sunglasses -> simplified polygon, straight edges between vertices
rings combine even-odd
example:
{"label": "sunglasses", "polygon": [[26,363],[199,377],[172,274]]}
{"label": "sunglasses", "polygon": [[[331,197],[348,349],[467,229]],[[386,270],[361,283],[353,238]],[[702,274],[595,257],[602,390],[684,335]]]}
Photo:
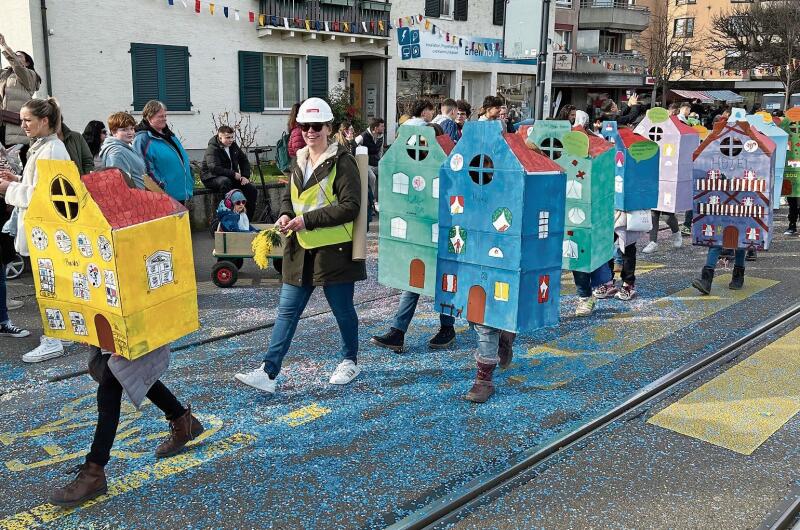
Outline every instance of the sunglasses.
{"label": "sunglasses", "polygon": [[326,124],[324,123],[302,123],[304,124],[299,124],[302,131],[307,133],[310,129],[316,132],[320,132]]}
{"label": "sunglasses", "polygon": [[236,206],[245,205],[246,205],[247,200],[239,200],[241,201],[237,201],[234,203]]}

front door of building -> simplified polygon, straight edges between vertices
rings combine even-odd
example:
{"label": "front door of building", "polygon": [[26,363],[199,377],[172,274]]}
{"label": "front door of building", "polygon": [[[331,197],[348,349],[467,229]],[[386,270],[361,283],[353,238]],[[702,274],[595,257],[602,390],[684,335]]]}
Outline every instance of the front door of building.
{"label": "front door of building", "polygon": [[425,265],[423,261],[419,259],[413,259],[410,264],[410,277],[409,286],[415,288],[424,289],[425,279]]}
{"label": "front door of building", "polygon": [[467,308],[467,321],[478,324],[483,324],[485,318],[486,292],[481,286],[473,286],[469,289]]}
{"label": "front door of building", "polygon": [[739,232],[737,228],[733,226],[729,226],[724,229],[723,236],[723,248],[730,249],[736,249],[738,246],[739,236]]}

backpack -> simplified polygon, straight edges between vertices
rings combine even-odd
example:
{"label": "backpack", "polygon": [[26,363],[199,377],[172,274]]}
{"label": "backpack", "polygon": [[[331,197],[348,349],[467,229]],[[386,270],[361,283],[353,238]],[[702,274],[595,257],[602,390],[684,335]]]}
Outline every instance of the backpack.
{"label": "backpack", "polygon": [[289,169],[291,164],[291,160],[288,149],[289,137],[289,132],[284,131],[281,137],[276,144],[276,164],[279,170],[286,173]]}

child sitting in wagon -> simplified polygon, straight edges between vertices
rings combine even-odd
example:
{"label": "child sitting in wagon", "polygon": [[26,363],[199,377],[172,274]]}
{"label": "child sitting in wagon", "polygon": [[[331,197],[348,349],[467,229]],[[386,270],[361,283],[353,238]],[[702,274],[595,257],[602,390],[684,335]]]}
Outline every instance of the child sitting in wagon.
{"label": "child sitting in wagon", "polygon": [[219,221],[219,230],[226,232],[258,232],[259,230],[250,225],[250,222],[246,212],[246,207],[247,201],[243,193],[237,189],[233,189],[226,194],[224,199],[220,203],[217,209],[216,214]]}

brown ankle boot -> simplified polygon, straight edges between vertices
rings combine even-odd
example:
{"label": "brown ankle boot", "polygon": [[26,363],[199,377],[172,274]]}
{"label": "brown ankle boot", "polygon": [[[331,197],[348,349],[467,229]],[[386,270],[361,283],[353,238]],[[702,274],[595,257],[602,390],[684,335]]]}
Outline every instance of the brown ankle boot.
{"label": "brown ankle boot", "polygon": [[171,457],[181,451],[188,442],[194,439],[204,432],[204,427],[191,413],[191,407],[188,407],[187,411],[180,417],[170,421],[170,434],[168,438],[158,446],[155,452],[155,457],[160,458]]}
{"label": "brown ankle boot", "polygon": [[513,358],[513,345],[516,335],[514,332],[502,331],[500,337],[499,342],[498,355],[500,360],[499,365],[500,369],[505,369],[509,367]]}
{"label": "brown ankle boot", "polygon": [[488,364],[477,362],[478,369],[476,379],[472,387],[464,397],[467,400],[476,403],[485,403],[494,393],[494,385],[492,381],[492,374],[497,365],[493,364]]}
{"label": "brown ankle boot", "polygon": [[48,500],[52,504],[63,507],[74,507],[108,492],[106,477],[103,467],[97,464],[89,462],[83,464],[75,467],[72,471],[77,471],[77,475],[70,483],[63,487],[55,489],[50,495]]}

